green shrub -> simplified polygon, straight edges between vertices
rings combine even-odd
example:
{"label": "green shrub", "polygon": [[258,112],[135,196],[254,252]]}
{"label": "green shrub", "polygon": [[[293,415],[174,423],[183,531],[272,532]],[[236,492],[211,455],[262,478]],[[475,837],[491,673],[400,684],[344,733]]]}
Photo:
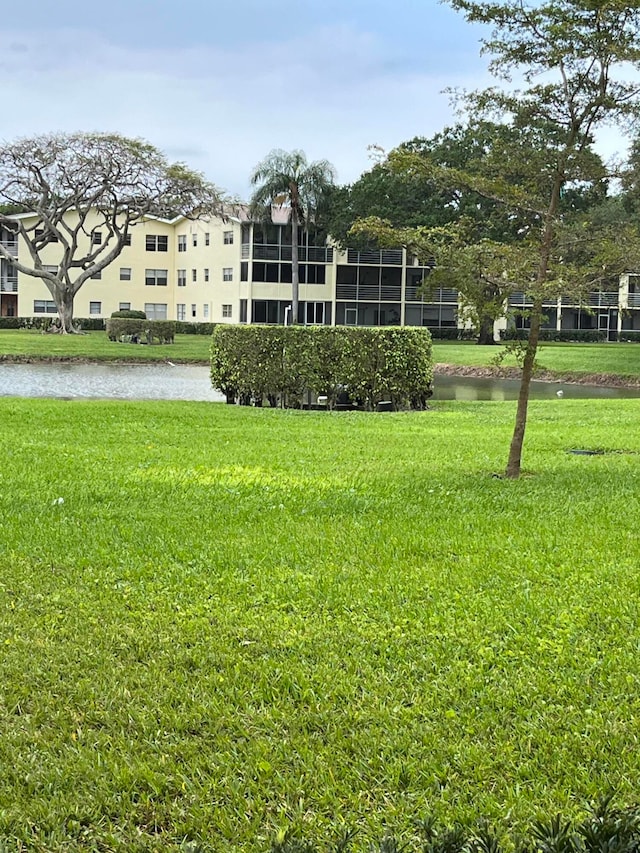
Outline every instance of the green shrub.
{"label": "green shrub", "polygon": [[175,321],[155,321],[144,319],[113,318],[107,319],[106,330],[110,340],[115,341],[139,343],[143,342],[150,344],[155,342],[163,344],[173,343],[175,338]]}
{"label": "green shrub", "polygon": [[477,332],[473,329],[469,328],[443,327],[428,327],[433,340],[457,340],[461,341],[476,340],[478,336]]}
{"label": "green shrub", "polygon": [[211,383],[233,400],[260,405],[266,397],[272,405],[301,406],[306,394],[327,395],[329,408],[334,406],[340,393],[347,392],[350,398],[366,409],[373,409],[383,400],[390,401],[394,408],[411,407],[422,408],[430,395],[433,376],[430,335],[427,329],[390,327],[379,329],[343,327],[225,326],[219,325],[213,331],[211,353]]}
{"label": "green shrub", "polygon": [[179,334],[204,335],[211,335],[214,328],[214,323],[206,323],[202,322],[192,323],[190,322],[176,321],[176,333]]}
{"label": "green shrub", "polygon": [[147,319],[144,311],[132,309],[122,310],[116,311],[111,314],[111,318],[136,319]]}
{"label": "green shrub", "polygon": [[640,331],[626,330],[622,330],[619,335],[619,339],[621,342],[636,343],[640,343]]}

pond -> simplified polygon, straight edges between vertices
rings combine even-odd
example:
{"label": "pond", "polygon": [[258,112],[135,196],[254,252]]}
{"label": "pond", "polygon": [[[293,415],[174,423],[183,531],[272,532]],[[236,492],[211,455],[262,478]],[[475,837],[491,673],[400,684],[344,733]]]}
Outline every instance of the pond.
{"label": "pond", "polygon": [[[199,365],[172,365],[168,363],[148,365],[55,363],[51,364],[0,364],[0,396],[149,400],[181,400],[223,402],[225,397],[211,388],[208,367]],[[518,380],[447,376],[436,376],[433,400],[489,400],[500,401],[517,399],[519,384]],[[548,399],[556,397],[560,389],[565,399],[603,398],[607,399],[640,397],[640,389],[533,382],[531,388],[531,399]]]}

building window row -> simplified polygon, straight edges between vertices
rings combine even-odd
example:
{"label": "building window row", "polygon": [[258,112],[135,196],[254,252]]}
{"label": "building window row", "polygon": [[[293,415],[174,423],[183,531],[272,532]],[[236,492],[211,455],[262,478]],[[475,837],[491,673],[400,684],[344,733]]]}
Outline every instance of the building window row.
{"label": "building window row", "polygon": [[146,251],[161,252],[168,252],[168,236],[164,235],[146,235],[145,241],[146,245]]}

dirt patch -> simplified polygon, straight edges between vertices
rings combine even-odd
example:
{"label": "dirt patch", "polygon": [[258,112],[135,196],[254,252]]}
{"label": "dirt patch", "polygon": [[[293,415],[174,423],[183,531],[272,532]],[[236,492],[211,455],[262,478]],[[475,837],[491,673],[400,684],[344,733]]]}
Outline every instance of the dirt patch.
{"label": "dirt patch", "polygon": [[[640,388],[640,377],[621,376],[616,374],[596,373],[558,372],[546,370],[537,370],[534,375],[534,381],[542,381],[568,384],[595,385],[610,387],[619,387]],[[521,376],[521,369],[517,367],[477,366],[471,366],[441,363],[436,363],[433,371],[438,375],[519,380]]]}

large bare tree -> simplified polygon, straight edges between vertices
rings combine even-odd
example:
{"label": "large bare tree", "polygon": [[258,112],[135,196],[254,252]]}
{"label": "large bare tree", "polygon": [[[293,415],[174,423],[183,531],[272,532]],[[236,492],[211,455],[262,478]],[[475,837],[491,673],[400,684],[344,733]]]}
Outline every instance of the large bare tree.
{"label": "large bare tree", "polygon": [[[10,213],[0,213],[0,226],[20,237],[30,257],[17,256],[0,242],[0,254],[20,272],[41,279],[49,290],[57,308],[63,333],[74,332],[73,309],[74,298],[85,282],[116,259],[127,242],[131,227],[147,216],[167,217],[211,215],[222,211],[222,194],[200,174],[180,163],[170,164],[161,152],[147,142],[115,134],[95,133],[60,133],[27,138],[0,146],[0,205],[10,205]],[[93,241],[91,233],[102,231],[102,242]],[[45,248],[47,263],[42,262]],[[57,268],[53,271],[52,254]]]}

